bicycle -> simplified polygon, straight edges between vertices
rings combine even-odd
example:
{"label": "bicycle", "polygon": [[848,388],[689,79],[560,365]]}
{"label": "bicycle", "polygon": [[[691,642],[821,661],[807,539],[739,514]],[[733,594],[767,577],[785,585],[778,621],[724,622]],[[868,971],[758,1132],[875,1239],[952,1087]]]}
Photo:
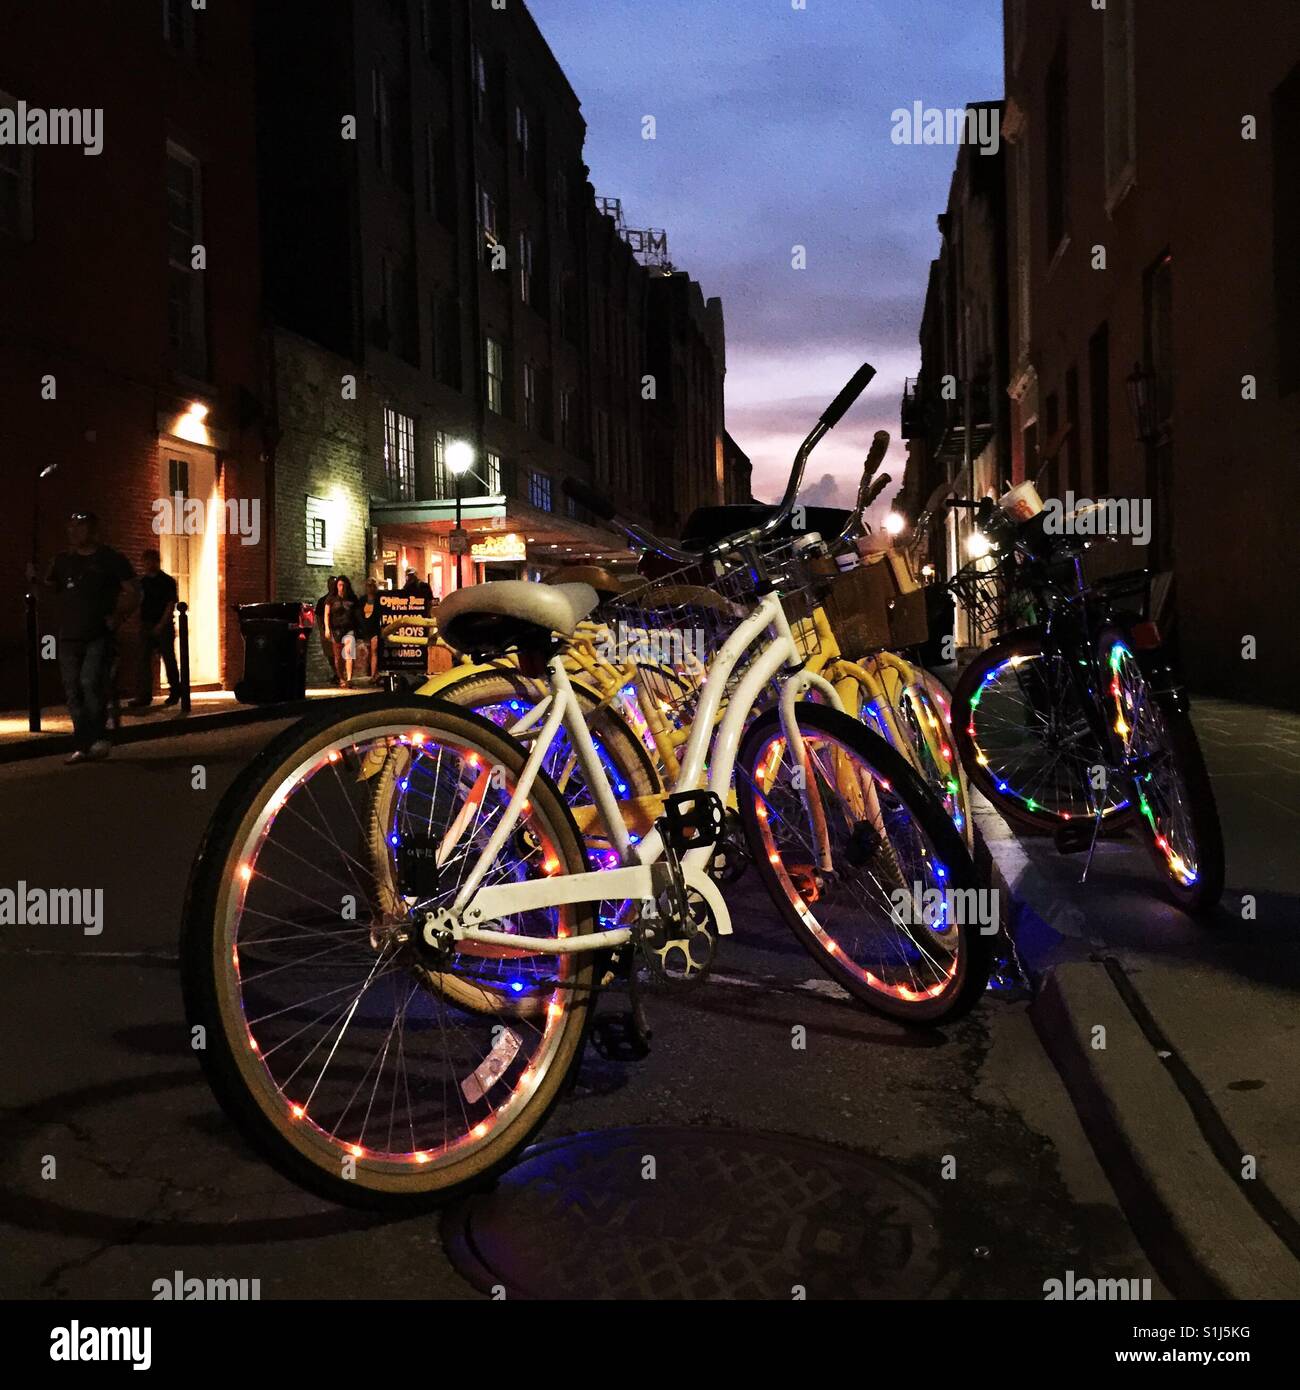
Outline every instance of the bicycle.
{"label": "bicycle", "polygon": [[[977,884],[962,838],[903,757],[839,708],[833,686],[809,673],[758,544],[771,528],[754,528],[711,548],[705,557],[744,616],[704,652],[695,723],[665,812],[643,838],[627,830],[564,664],[564,643],[600,601],[592,588],[503,581],[460,591],[441,606],[443,638],[478,657],[515,649],[524,672],[545,672],[552,698],[530,749],[475,713],[436,700],[358,697],[341,716],[326,708],[278,737],[229,789],[208,829],[191,873],[181,943],[185,1004],[208,1082],[232,1121],[276,1167],[312,1191],[346,1204],[409,1210],[443,1202],[492,1176],[536,1133],[576,1068],[605,977],[621,971],[634,991],[640,970],[678,988],[704,979],[731,924],[725,900],[705,869],[735,770],[743,829],[781,914],[826,969],[858,997],[893,1017],[930,1026],[955,1017],[978,1000],[987,979],[992,944],[959,908]],[[542,763],[562,726],[614,840],[617,865],[594,870],[572,815]],[[383,843],[403,910],[383,911],[376,893],[368,770],[388,765],[394,748],[410,754]],[[872,373],[864,366],[823,415],[797,453],[782,509],[788,515],[811,450],[857,398]],[[620,600],[620,614],[662,620],[673,587],[660,581]],[[626,523],[633,537],[684,564],[701,559]],[[744,727],[759,692],[775,679],[780,701]],[[570,494],[610,516],[603,501],[570,482]],[[532,1007],[504,1014],[495,1003],[505,995]],[[618,913],[598,923],[595,904],[614,901]],[[799,698],[815,688],[826,705]]]}
{"label": "bicycle", "polygon": [[1038,621],[1003,634],[962,672],[953,695],[953,732],[968,777],[1013,827],[1051,833],[1063,852],[1088,849],[1085,881],[1102,828],[1115,835],[1138,825],[1175,901],[1193,914],[1214,909],[1224,884],[1224,849],[1214,795],[1188,711],[1187,695],[1164,652],[1158,628],[1148,617],[1150,577],[1146,571],[1087,584],[1082,567],[1083,542],[1045,533],[1041,511],[1020,521],[987,498],[948,503],[972,509],[996,556],[996,582],[1029,603]]}

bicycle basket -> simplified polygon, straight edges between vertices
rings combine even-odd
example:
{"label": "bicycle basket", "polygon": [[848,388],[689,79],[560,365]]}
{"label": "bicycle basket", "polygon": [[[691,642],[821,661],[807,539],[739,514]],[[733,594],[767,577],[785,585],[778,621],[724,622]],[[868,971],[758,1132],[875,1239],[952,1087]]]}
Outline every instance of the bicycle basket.
{"label": "bicycle basket", "polygon": [[[707,679],[709,666],[732,634],[753,611],[758,596],[754,574],[744,565],[710,578],[698,563],[624,593],[602,606],[600,617],[606,626],[607,658],[615,665],[635,664],[650,695],[667,718],[680,727],[692,721]],[[797,585],[786,567],[777,583],[799,654],[806,659],[817,652],[817,637],[812,618],[813,602],[806,583]],[[763,644],[755,642],[742,654],[727,678],[723,707],[740,683]],[[784,556],[774,554],[770,559],[784,566]]]}
{"label": "bicycle basket", "polygon": [[1027,617],[1027,595],[1017,581],[1014,571],[1002,564],[992,569],[982,567],[981,561],[974,561],[962,567],[945,586],[965,611],[972,624],[978,631],[1002,634],[1024,624]]}

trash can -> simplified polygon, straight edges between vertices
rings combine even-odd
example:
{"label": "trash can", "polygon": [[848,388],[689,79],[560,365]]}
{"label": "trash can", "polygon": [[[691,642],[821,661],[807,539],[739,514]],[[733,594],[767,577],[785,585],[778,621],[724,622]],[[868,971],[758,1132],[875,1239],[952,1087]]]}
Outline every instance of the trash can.
{"label": "trash can", "polygon": [[256,704],[298,700],[305,698],[308,631],[303,619],[303,605],[296,602],[264,602],[239,605],[238,617],[245,650],[243,678],[235,685],[234,694],[241,703]]}

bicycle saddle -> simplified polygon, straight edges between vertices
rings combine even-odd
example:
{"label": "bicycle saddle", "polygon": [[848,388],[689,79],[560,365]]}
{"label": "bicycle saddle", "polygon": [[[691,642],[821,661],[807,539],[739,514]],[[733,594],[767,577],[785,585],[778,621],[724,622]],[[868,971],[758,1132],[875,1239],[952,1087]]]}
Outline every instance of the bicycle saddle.
{"label": "bicycle saddle", "polygon": [[512,648],[544,648],[553,633],[566,637],[572,636],[577,625],[598,606],[600,599],[595,589],[588,583],[544,584],[530,581],[502,580],[461,588],[442,600],[437,613],[439,634],[451,648],[476,656],[499,655]]}
{"label": "bicycle saddle", "polygon": [[622,578],[605,568],[597,565],[569,565],[555,571],[541,582],[550,585],[586,584],[594,589],[602,601],[620,595],[628,585]]}

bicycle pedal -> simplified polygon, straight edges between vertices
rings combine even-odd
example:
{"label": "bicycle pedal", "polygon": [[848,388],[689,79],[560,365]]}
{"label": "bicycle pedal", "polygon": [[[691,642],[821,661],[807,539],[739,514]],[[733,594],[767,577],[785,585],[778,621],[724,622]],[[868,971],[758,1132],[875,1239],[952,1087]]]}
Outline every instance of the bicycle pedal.
{"label": "bicycle pedal", "polygon": [[656,823],[664,843],[670,851],[679,856],[690,850],[714,845],[723,837],[726,821],[725,808],[720,798],[712,791],[699,790],[670,794],[665,801],[662,815]]}
{"label": "bicycle pedal", "polygon": [[593,1045],[601,1059],[617,1062],[643,1061],[650,1053],[650,1031],[643,1018],[638,1018],[638,1011],[630,1010],[625,1012],[602,1014],[594,1020],[591,1037]]}

